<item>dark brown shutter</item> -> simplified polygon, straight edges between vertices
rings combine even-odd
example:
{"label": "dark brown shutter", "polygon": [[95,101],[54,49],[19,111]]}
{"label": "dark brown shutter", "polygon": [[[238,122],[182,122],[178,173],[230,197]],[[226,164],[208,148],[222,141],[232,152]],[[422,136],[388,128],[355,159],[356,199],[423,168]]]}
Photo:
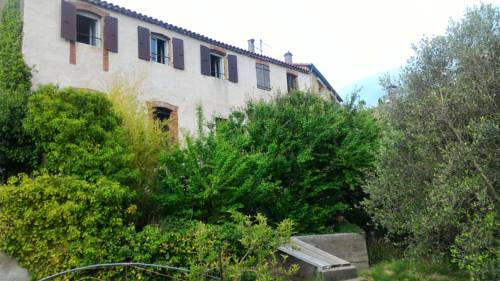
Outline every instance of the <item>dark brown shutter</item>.
{"label": "dark brown shutter", "polygon": [[211,75],[210,66],[210,49],[207,47],[202,45],[200,46],[201,66],[201,74],[210,76]]}
{"label": "dark brown shutter", "polygon": [[173,38],[172,40],[173,56],[173,64],[174,68],[175,68],[183,70],[184,68],[184,47],[183,40],[177,38]]}
{"label": "dark brown shutter", "polygon": [[62,2],[61,0],[61,37],[71,41],[76,41],[76,7],[72,4],[63,0]]}
{"label": "dark brown shutter", "polygon": [[238,81],[237,62],[237,57],[234,55],[228,55],[228,67],[229,71],[228,76],[228,80],[232,82],[237,83]]}
{"label": "dark brown shutter", "polygon": [[142,27],[138,26],[138,52],[139,58],[145,60],[149,61],[151,59],[150,48],[150,34],[149,29]]}
{"label": "dark brown shutter", "polygon": [[104,19],[104,46],[106,50],[117,53],[118,51],[118,19],[114,17],[108,16],[107,15]]}

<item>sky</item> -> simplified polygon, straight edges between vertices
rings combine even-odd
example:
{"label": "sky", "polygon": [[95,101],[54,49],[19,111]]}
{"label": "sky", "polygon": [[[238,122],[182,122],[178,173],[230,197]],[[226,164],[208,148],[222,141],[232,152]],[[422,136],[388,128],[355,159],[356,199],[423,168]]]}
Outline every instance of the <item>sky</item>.
{"label": "sky", "polygon": [[[356,85],[363,87],[363,81],[371,81],[370,86],[380,74],[389,71],[393,72],[402,66],[413,53],[410,45],[417,42],[424,36],[432,36],[444,33],[450,18],[459,20],[467,7],[480,4],[480,0],[292,0],[221,0],[215,1],[197,0],[109,0],[108,1],[207,36],[220,41],[246,49],[248,39],[255,38],[257,42],[264,41],[263,54],[279,59],[288,51],[292,51],[294,62],[313,63],[329,81],[332,86],[344,96]],[[500,4],[500,0],[483,0],[484,3]]]}

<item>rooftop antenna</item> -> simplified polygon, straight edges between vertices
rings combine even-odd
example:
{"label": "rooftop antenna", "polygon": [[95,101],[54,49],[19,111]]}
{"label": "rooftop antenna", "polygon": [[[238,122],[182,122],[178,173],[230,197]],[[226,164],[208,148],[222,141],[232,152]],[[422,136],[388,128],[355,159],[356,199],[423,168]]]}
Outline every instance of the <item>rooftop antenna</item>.
{"label": "rooftop antenna", "polygon": [[260,55],[263,55],[264,51],[264,46],[268,47],[268,48],[272,49],[270,45],[266,44],[262,39],[259,39],[259,47],[255,48],[260,52]]}

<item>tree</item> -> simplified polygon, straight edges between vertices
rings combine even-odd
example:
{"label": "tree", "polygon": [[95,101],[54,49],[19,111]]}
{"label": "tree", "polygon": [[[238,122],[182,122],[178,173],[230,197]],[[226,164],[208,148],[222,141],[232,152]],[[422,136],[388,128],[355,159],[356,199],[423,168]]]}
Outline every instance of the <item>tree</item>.
{"label": "tree", "polygon": [[374,177],[364,188],[369,197],[364,203],[375,221],[393,235],[402,235],[408,238],[408,242],[420,250],[447,253],[459,235],[481,220],[473,219],[486,216],[491,210],[498,213],[500,160],[499,102],[498,95],[500,87],[500,14],[498,9],[487,4],[467,11],[462,21],[450,23],[445,35],[432,38],[424,38],[415,48],[415,54],[409,61],[399,79],[393,81],[389,78],[382,79],[382,84],[388,91],[387,100],[379,106],[379,113],[388,125]]}
{"label": "tree", "polygon": [[163,189],[165,194],[164,204],[179,213],[183,210],[193,218],[218,220],[226,209],[237,209],[247,214],[262,212],[274,223],[289,218],[295,221],[299,232],[326,232],[335,222],[335,216],[345,213],[357,204],[362,197],[361,185],[366,171],[372,167],[377,148],[380,128],[370,112],[352,102],[345,107],[338,106],[312,93],[296,92],[280,96],[269,102],[250,102],[240,111],[233,112],[227,121],[214,124],[208,135],[193,141],[187,139],[187,148],[181,148],[164,159]]}
{"label": "tree", "polygon": [[75,175],[92,182],[104,176],[129,186],[137,182],[140,173],[132,166],[132,154],[123,135],[121,125],[122,121],[113,109],[111,103],[104,94],[68,88],[60,89],[50,85],[41,87],[29,98],[28,110],[23,121],[23,126],[26,132],[32,137],[36,144],[37,153],[42,157],[41,169],[53,174]]}

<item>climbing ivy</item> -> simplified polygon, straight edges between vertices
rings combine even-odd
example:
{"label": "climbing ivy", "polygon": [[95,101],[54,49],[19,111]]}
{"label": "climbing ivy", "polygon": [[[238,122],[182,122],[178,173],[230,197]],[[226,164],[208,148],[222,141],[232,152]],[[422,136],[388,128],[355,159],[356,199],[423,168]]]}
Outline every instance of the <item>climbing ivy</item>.
{"label": "climbing ivy", "polygon": [[16,0],[7,0],[4,7],[0,13],[0,182],[4,181],[9,176],[22,172],[28,172],[36,165],[37,157],[33,151],[30,139],[23,131],[21,123],[26,111],[27,100],[31,89],[31,70],[24,62],[21,49],[22,43],[22,19],[20,15],[20,3]]}

